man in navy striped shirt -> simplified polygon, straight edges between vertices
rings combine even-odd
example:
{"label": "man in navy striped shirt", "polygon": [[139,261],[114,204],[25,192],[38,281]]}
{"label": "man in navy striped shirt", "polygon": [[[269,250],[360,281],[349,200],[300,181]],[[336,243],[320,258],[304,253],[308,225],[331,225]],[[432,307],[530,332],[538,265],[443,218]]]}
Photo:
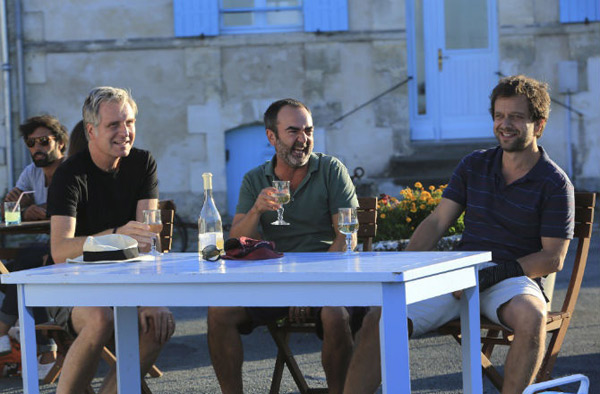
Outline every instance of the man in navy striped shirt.
{"label": "man in navy striped shirt", "polygon": [[[479,271],[481,313],[489,319],[514,331],[514,340],[506,359],[503,393],[521,393],[533,380],[541,364],[545,342],[546,302],[540,282],[541,277],[561,270],[574,229],[574,191],[570,180],[537,143],[543,133],[550,110],[550,100],[545,83],[520,75],[502,79],[491,94],[491,112],[494,122],[494,133],[499,143],[496,148],[474,152],[463,159],[456,169],[439,205],[431,215],[418,226],[406,250],[431,250],[464,210],[465,229],[458,250],[490,250],[494,261]],[[367,393],[375,391],[380,381],[379,355],[379,338],[378,323],[381,312],[380,308],[372,308],[363,323],[358,346],[352,359],[345,386],[345,393]],[[459,316],[459,292],[408,305],[409,326],[413,335],[426,333]]]}

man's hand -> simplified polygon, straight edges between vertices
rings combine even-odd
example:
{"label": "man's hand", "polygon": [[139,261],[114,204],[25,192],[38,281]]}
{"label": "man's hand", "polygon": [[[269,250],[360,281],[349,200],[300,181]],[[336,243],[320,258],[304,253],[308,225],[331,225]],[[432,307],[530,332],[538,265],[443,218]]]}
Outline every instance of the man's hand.
{"label": "man's hand", "polygon": [[156,236],[156,234],[151,232],[149,225],[136,221],[130,221],[126,224],[118,228],[116,233],[130,236],[138,241],[138,245],[141,250],[149,250],[149,248],[152,243],[152,238]]}
{"label": "man's hand", "polygon": [[16,187],[9,191],[5,197],[4,201],[17,201],[22,192],[23,191]]}
{"label": "man's hand", "polygon": [[304,323],[309,316],[311,311],[310,307],[290,307],[289,310],[289,318],[291,322],[302,323]]}
{"label": "man's hand", "polygon": [[260,214],[269,211],[274,211],[280,208],[282,206],[277,201],[274,195],[276,193],[276,189],[272,187],[268,187],[263,189],[257,198],[252,209],[256,211]]}
{"label": "man's hand", "polygon": [[172,313],[165,307],[139,307],[139,318],[140,328],[142,333],[147,333],[150,328],[150,319],[154,323],[155,331],[155,340],[163,346],[173,334],[176,327]]}
{"label": "man's hand", "polygon": [[33,204],[35,205],[30,205],[23,213],[23,220],[26,221],[44,220],[47,219],[47,214],[46,209],[41,206],[37,205]]}

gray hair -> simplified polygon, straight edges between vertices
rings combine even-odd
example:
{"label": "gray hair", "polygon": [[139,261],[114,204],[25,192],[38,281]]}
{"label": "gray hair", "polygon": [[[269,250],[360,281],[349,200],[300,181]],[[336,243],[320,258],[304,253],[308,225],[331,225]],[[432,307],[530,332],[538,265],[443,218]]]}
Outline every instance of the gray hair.
{"label": "gray hair", "polygon": [[91,124],[96,128],[100,122],[99,110],[102,103],[107,102],[115,102],[123,104],[128,103],[131,107],[135,115],[137,114],[137,106],[131,94],[128,90],[106,86],[98,87],[91,90],[84,102],[82,110],[84,128],[86,124]]}

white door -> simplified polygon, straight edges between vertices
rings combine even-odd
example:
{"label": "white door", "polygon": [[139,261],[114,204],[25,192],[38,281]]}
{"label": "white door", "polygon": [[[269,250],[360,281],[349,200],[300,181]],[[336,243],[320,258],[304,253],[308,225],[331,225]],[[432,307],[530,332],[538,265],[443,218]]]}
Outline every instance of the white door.
{"label": "white door", "polygon": [[498,56],[496,0],[407,0],[408,73],[414,78],[410,81],[409,89],[411,132],[412,140],[438,140],[480,138],[492,138],[492,121],[488,111],[489,105],[489,94],[497,82]]}

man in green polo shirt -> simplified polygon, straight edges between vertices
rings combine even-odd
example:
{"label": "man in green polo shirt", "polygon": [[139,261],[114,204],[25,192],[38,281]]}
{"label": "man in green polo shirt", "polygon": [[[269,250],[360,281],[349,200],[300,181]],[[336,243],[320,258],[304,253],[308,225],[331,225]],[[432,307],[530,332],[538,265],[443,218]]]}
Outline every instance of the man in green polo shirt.
{"label": "man in green polo shirt", "polygon": [[[345,236],[339,232],[336,225],[338,208],[359,206],[353,184],[344,165],[336,158],[319,153],[313,153],[313,124],[310,110],[301,102],[291,99],[284,99],[272,103],[264,115],[267,138],[277,151],[272,160],[249,171],[245,176],[241,187],[239,200],[230,234],[231,238],[243,236],[274,241],[279,252],[320,252],[345,250]],[[243,393],[242,372],[243,352],[240,334],[248,334],[257,326],[288,316],[292,321],[302,321],[310,315],[317,318],[319,336],[323,339],[322,360],[330,393],[341,393],[353,346],[352,332],[357,330],[363,308],[332,307],[312,308],[304,307],[266,308],[217,307],[208,309],[208,342],[212,362],[223,393]],[[273,180],[290,181],[291,201],[285,205],[284,218],[291,225],[283,226],[270,224],[277,219],[276,211],[281,206],[274,197]],[[357,242],[354,235],[353,246]]]}

